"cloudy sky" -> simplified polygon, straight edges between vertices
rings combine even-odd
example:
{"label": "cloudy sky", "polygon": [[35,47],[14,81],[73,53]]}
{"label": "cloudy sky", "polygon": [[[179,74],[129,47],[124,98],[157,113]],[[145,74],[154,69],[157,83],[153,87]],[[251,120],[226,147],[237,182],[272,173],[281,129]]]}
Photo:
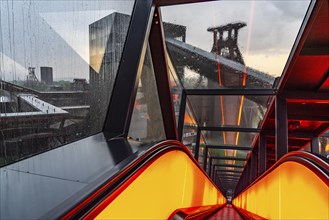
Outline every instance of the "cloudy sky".
{"label": "cloudy sky", "polygon": [[274,76],[280,76],[283,69],[308,7],[310,1],[300,0],[293,1],[287,0],[264,1],[259,0],[251,1],[222,1],[215,1],[203,3],[164,7],[161,9],[163,22],[164,21],[187,26],[186,42],[210,52],[213,42],[212,33],[207,32],[207,28],[223,25],[235,22],[244,22],[248,25],[239,31],[239,47],[243,55],[246,65],[261,71],[266,72]]}
{"label": "cloudy sky", "polygon": [[[7,81],[25,79],[28,66],[36,67],[36,73],[39,78],[39,66],[52,66],[55,79],[89,78],[89,25],[94,22],[114,12],[119,12],[127,14],[131,14],[134,2],[133,0],[112,0],[46,1],[37,0],[28,1],[10,0],[6,1],[0,0],[0,77]],[[285,1],[281,0],[271,1],[224,1],[182,5],[162,8],[162,20],[182,25],[187,26],[187,42],[209,52],[212,45],[212,34],[206,31],[208,27],[222,25],[232,22],[246,22],[247,26],[240,30],[239,45],[247,66],[269,73],[275,76],[280,75],[284,66],[302,21],[309,4],[309,0]]]}
{"label": "cloudy sky", "polygon": [[134,0],[98,0],[60,1],[56,0],[52,1],[43,1],[39,0],[33,1],[26,1],[12,0],[4,1],[0,0],[0,78],[10,81],[26,79],[27,67],[36,67],[36,75],[40,80],[39,71],[41,66],[49,66],[53,67],[54,79],[63,79],[84,78],[89,79],[89,25],[102,18],[114,12],[118,12],[126,14],[131,14],[134,3]]}

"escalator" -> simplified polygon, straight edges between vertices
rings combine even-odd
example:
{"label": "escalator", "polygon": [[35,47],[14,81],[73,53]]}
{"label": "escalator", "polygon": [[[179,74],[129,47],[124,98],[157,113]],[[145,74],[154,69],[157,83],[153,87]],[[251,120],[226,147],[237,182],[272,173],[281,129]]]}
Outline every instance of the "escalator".
{"label": "escalator", "polygon": [[214,183],[210,179],[193,157],[187,148],[177,141],[165,141],[151,147],[145,151],[129,164],[121,170],[112,178],[103,183],[96,191],[84,198],[82,202],[67,213],[60,217],[63,219],[76,219],[80,218],[89,219],[107,219],[110,215],[112,219],[165,219],[172,215],[175,210],[181,207],[200,207],[218,205],[216,204],[225,205],[226,199]]}
{"label": "escalator", "polygon": [[[314,217],[315,211],[317,218],[328,217],[329,189],[329,180],[328,176],[329,168],[328,163],[325,159],[306,152],[291,152],[278,161],[274,166],[261,176],[235,198],[232,205],[226,203],[224,196],[197,163],[186,147],[175,141],[166,141],[155,145],[149,149],[121,171],[113,178],[104,183],[101,187],[73,209],[60,218],[65,219],[74,219],[78,218],[89,219],[104,219],[108,218],[117,219],[168,219],[197,219],[289,219],[304,216],[308,217],[307,213]],[[302,206],[297,201],[307,197],[306,206]],[[298,178],[304,175],[309,179],[301,183]],[[277,192],[275,187],[285,187],[288,189],[280,188]],[[308,181],[317,181],[315,186]],[[309,205],[315,203],[314,199],[318,201],[317,205]],[[279,172],[278,180],[274,176]],[[267,210],[263,211],[261,207],[267,207]],[[299,191],[299,195],[295,196],[296,191]],[[269,200],[273,204],[266,204]],[[292,191],[290,195],[288,191]]]}
{"label": "escalator", "polygon": [[[147,145],[120,138],[108,141],[100,134],[97,136],[91,137],[1,168],[1,201],[5,201],[10,205],[1,207],[1,219],[133,219],[242,219],[329,219],[329,167],[327,159],[307,152],[292,152],[284,156],[273,166],[241,192],[235,194],[232,204],[227,204],[221,188],[214,183],[200,166],[187,148],[177,141],[164,141],[157,144]],[[20,197],[15,196],[18,188]],[[54,163],[59,158],[62,163]]]}

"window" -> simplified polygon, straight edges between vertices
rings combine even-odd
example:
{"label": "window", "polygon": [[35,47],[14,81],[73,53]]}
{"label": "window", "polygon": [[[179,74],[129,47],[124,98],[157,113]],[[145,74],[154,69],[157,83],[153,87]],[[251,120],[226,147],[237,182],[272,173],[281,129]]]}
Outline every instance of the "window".
{"label": "window", "polygon": [[[0,166],[20,159],[76,140],[100,132],[103,126],[110,98],[130,20],[130,15],[134,4],[134,0],[120,1],[69,1],[19,1],[0,1],[0,112],[1,122],[0,145]],[[107,54],[107,50],[114,53]]]}

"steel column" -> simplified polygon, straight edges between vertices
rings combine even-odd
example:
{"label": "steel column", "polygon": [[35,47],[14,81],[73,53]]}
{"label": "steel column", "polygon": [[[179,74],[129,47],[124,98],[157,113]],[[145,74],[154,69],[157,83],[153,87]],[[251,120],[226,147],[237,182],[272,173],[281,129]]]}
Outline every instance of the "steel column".
{"label": "steel column", "polygon": [[247,89],[241,88],[243,89],[238,89],[234,88],[234,89],[227,88],[225,89],[186,89],[186,94],[189,95],[194,95],[201,96],[199,95],[208,96],[212,96],[216,95],[225,96],[239,95],[262,96],[272,96],[276,95],[277,90],[275,89]]}
{"label": "steel column", "polygon": [[211,176],[211,175],[212,169],[211,171],[212,167],[212,160],[210,157],[208,165],[208,175]]}
{"label": "steel column", "polygon": [[152,6],[152,0],[136,0],[127,35],[125,44],[113,89],[110,101],[106,119],[104,124],[103,131],[107,139],[117,136],[122,136],[126,137],[128,135],[132,113],[137,92],[139,80],[141,74],[146,52],[151,24],[153,18],[154,6]]}
{"label": "steel column", "polygon": [[244,166],[240,166],[228,164],[215,164],[212,166],[219,167],[227,167],[240,168],[244,168]]}
{"label": "steel column", "polygon": [[319,154],[319,138],[317,137],[315,137],[311,139],[311,151],[312,153],[316,153]]}
{"label": "steel column", "polygon": [[242,161],[246,161],[247,159],[246,158],[242,158],[230,157],[225,157],[213,156],[209,158],[215,159],[226,160],[231,160]]}
{"label": "steel column", "polygon": [[280,159],[281,157],[287,153],[288,153],[288,129],[287,108],[287,104],[286,99],[280,97],[276,97],[275,104],[275,113],[276,121],[275,125],[276,133],[275,139],[276,157],[275,156],[276,161]]}
{"label": "steel column", "polygon": [[155,75],[156,82],[161,110],[166,138],[169,139],[178,140],[178,136],[177,131],[175,115],[173,104],[172,97],[169,84],[169,75],[166,52],[166,48],[164,40],[164,34],[161,17],[161,14],[158,8],[156,8],[154,14],[149,40],[152,59]]}
{"label": "steel column", "polygon": [[208,151],[208,147],[206,146],[204,147],[203,160],[203,167],[206,172],[207,164]]}
{"label": "steel column", "polygon": [[223,149],[236,150],[249,151],[253,148],[249,147],[245,147],[230,145],[207,145],[208,148],[215,149]]}
{"label": "steel column", "polygon": [[237,132],[249,132],[256,133],[260,132],[260,129],[258,128],[250,128],[234,127],[226,127],[222,126],[218,127],[208,126],[202,126],[201,125],[200,130],[211,131],[220,131]]}
{"label": "steel column", "polygon": [[251,154],[251,182],[255,180],[257,177],[258,172],[257,169],[257,159],[255,151],[252,151]]}
{"label": "steel column", "polygon": [[260,133],[258,141],[258,176],[259,176],[266,171],[266,135],[264,133]]}
{"label": "steel column", "polygon": [[180,105],[178,126],[178,135],[179,141],[182,141],[184,125],[184,119],[186,108],[186,95],[183,89],[182,92]]}
{"label": "steel column", "polygon": [[201,131],[198,126],[197,130],[196,143],[195,150],[195,154],[194,156],[197,161],[198,161],[199,153],[200,139],[200,135]]}

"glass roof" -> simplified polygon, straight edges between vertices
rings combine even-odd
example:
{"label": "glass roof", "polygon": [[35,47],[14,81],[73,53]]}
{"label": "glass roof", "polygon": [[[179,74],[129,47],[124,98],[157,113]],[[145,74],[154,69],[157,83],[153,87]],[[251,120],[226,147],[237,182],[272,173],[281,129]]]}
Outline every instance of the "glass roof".
{"label": "glass roof", "polygon": [[197,121],[200,126],[237,126],[247,128],[257,128],[260,122],[263,118],[266,112],[267,108],[268,96],[195,96],[189,95],[188,99],[194,111],[195,115]]}
{"label": "glass roof", "polygon": [[222,146],[229,145],[234,145],[238,146],[247,147],[251,146],[252,143],[257,133],[247,132],[238,132],[218,131],[203,131],[201,132],[205,138],[207,144],[210,145],[218,145]]}
{"label": "glass roof", "polygon": [[257,88],[271,88],[275,78],[281,76],[284,67],[307,9],[310,1],[297,0],[297,1],[216,1],[163,7],[161,8],[167,45],[169,53],[183,84],[186,89],[238,87]]}
{"label": "glass roof", "polygon": [[[242,170],[250,154],[251,149],[268,108],[272,94],[275,95],[275,91],[293,45],[309,5],[310,0],[288,1],[228,1],[224,0],[162,7],[161,11],[168,56],[170,75],[177,75],[186,95],[186,105],[189,111],[193,114],[196,124],[200,130],[205,144],[208,148],[208,157],[212,158],[213,165],[221,165],[215,168],[215,175],[219,177],[224,185],[227,180],[239,178]],[[202,163],[203,152],[201,148],[198,162]],[[183,137],[186,131],[187,120],[185,118]],[[200,148],[204,147],[200,140]]]}

